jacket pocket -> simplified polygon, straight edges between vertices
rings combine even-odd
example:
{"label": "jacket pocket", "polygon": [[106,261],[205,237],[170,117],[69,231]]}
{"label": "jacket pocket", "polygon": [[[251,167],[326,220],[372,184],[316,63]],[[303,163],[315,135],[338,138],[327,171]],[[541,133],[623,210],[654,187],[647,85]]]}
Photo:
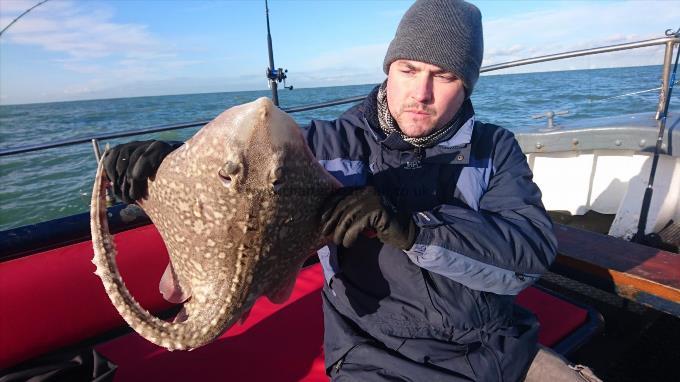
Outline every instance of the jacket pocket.
{"label": "jacket pocket", "polygon": [[432,322],[432,318],[436,318],[437,322],[440,327],[444,328],[448,326],[448,322],[447,318],[444,313],[437,305],[435,301],[438,294],[435,284],[431,276],[430,272],[423,268],[421,268],[422,277],[422,281],[424,285],[424,288],[427,292],[429,304],[433,313],[436,314],[436,317],[432,317],[432,313],[428,319]]}
{"label": "jacket pocket", "polygon": [[430,294],[430,301],[437,311],[443,318],[443,329],[449,331],[463,328],[468,329],[472,328],[477,329],[482,327],[483,319],[488,316],[488,310],[485,301],[481,298],[480,293],[472,290],[457,282],[440,275],[434,273],[428,272],[425,279],[428,290]]}

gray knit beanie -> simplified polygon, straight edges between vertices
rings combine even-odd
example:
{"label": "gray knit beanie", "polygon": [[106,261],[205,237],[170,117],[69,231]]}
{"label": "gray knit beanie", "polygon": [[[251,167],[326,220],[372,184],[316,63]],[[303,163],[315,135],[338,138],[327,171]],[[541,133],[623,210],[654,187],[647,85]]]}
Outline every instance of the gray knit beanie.
{"label": "gray knit beanie", "polygon": [[483,34],[480,10],[475,6],[462,0],[417,0],[406,12],[400,22],[394,38],[390,44],[385,57],[383,66],[384,72],[388,74],[391,63],[400,59],[412,60],[432,64],[455,74],[462,79],[469,97],[479,76],[479,72],[483,56]]}

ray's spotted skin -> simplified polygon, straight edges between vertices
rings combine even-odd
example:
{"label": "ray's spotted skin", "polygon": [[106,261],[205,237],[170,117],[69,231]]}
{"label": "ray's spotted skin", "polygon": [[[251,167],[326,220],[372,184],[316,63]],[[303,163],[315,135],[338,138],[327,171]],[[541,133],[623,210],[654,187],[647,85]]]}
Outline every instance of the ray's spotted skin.
{"label": "ray's spotted skin", "polygon": [[172,323],[156,318],[138,304],[125,287],[115,262],[116,250],[108,228],[105,194],[106,178],[101,162],[96,175],[91,206],[91,224],[96,270],[113,304],[129,325],[147,340],[170,350],[193,349],[211,342],[248,312],[257,298],[264,294],[274,302],[284,302],[289,296],[300,268],[306,258],[325,242],[320,235],[319,210],[324,199],[341,185],[320,166],[306,145],[296,123],[265,97],[256,101],[229,109],[203,128],[184,145],[165,158],[153,181],[149,180],[149,197],[139,203],[157,227],[168,249],[171,263],[163,278],[166,299],[184,302],[183,310]]}

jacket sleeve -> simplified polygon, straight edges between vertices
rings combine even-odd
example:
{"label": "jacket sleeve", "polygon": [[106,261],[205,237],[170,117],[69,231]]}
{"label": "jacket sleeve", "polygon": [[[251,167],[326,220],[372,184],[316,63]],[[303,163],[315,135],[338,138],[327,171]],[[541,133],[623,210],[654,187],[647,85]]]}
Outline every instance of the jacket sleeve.
{"label": "jacket sleeve", "polygon": [[452,205],[440,205],[431,210],[415,213],[414,218],[421,229],[414,246],[406,253],[414,263],[432,272],[440,274],[473,289],[505,295],[515,295],[538,279],[548,268],[555,258],[557,242],[552,229],[552,223],[542,204],[540,190],[532,180],[532,174],[525,157],[513,135],[508,130],[500,129],[496,132],[495,146],[491,155],[493,165],[487,188],[480,198],[478,210]]}
{"label": "jacket sleeve", "polygon": [[365,162],[367,148],[365,143],[363,129],[355,128],[357,121],[342,119],[332,121],[314,120],[309,125],[301,128],[303,136],[313,154],[322,166],[345,186],[362,186],[366,184],[368,175],[368,169]]}

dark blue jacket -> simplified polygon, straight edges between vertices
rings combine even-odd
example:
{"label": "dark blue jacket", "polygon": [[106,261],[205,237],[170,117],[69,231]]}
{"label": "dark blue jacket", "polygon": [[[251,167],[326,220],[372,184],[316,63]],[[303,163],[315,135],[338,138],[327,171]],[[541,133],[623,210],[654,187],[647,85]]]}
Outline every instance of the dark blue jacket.
{"label": "dark blue jacket", "polygon": [[325,341],[326,367],[331,367],[344,357],[342,366],[328,371],[332,374],[340,370],[361,380],[400,378],[419,380],[453,380],[514,381],[522,378],[537,350],[537,321],[533,315],[513,304],[516,295],[544,274],[555,257],[556,243],[551,222],[542,205],[540,191],[534,183],[525,157],[511,132],[500,127],[475,121],[471,103],[467,100],[456,117],[458,128],[430,148],[416,149],[395,134],[387,136],[378,128],[374,90],[363,103],[350,109],[335,121],[314,121],[303,131],[310,147],[322,165],[346,186],[373,185],[397,207],[412,213],[420,232],[413,247],[407,251],[383,244],[376,239],[363,238],[352,248],[330,246],[318,251],[327,281],[324,291]]}

